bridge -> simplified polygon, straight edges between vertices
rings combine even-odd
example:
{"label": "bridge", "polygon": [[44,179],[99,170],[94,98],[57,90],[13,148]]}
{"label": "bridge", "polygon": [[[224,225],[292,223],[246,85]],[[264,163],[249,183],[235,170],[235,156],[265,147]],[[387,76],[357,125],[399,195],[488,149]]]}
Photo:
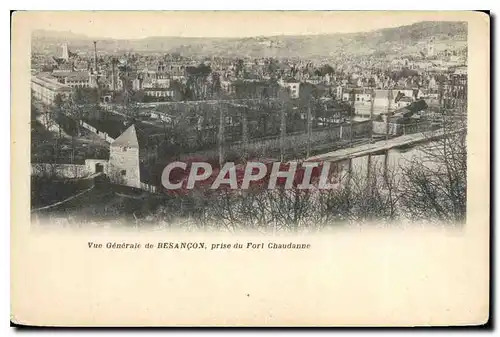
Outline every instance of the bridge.
{"label": "bridge", "polygon": [[466,132],[466,128],[461,128],[451,131],[450,130],[440,129],[433,131],[404,135],[386,140],[360,145],[354,147],[342,149],[310,157],[305,160],[308,161],[316,161],[320,160],[324,161],[335,162],[343,161],[359,157],[375,154],[384,153],[391,149],[406,147],[439,139],[446,135],[454,134],[464,132]]}
{"label": "bridge", "polygon": [[352,159],[365,156],[368,156],[367,171],[367,177],[369,177],[371,173],[371,163],[372,155],[384,154],[384,176],[387,177],[389,150],[394,149],[411,146],[440,139],[447,135],[451,135],[459,133],[463,133],[468,130],[464,127],[451,130],[442,128],[434,131],[430,131],[419,133],[404,135],[390,139],[356,146],[342,149],[310,157],[304,161],[326,161],[334,163],[348,161],[348,169],[349,175],[352,171]]}

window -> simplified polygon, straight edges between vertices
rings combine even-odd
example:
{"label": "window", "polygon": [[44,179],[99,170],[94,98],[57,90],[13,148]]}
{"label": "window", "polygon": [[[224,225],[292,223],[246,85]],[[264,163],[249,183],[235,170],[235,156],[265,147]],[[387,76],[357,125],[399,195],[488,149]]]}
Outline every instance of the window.
{"label": "window", "polygon": [[123,177],[124,176],[126,175],[126,170],[121,170],[120,173]]}

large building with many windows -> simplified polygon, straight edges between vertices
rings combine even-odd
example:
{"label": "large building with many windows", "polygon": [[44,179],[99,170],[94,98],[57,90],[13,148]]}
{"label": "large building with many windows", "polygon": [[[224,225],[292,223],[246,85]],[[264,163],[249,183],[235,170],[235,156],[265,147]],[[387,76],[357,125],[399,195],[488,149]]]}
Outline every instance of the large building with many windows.
{"label": "large building with many windows", "polygon": [[55,79],[39,75],[34,75],[36,76],[32,76],[31,82],[31,86],[32,92],[35,98],[39,100],[43,103],[48,105],[52,105],[59,94],[63,99],[69,97],[73,89],[70,86],[60,83]]}

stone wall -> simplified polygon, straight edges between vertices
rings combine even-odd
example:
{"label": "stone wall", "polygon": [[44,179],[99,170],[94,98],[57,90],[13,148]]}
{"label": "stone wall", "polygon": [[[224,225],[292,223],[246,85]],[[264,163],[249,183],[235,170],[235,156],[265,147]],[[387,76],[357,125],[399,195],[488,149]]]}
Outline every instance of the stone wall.
{"label": "stone wall", "polygon": [[[224,150],[226,154],[231,153],[238,153],[236,154],[248,153],[264,157],[268,154],[276,151],[280,149],[280,137],[273,136],[273,137],[250,140],[246,146],[241,142],[226,145]],[[329,144],[333,144],[341,139],[346,140],[350,138],[351,126],[348,122],[345,124],[320,130],[314,130],[311,135],[311,146]],[[287,134],[283,141],[283,145],[285,152],[290,151],[298,147],[306,146],[309,138],[306,132],[296,132],[298,133]],[[352,122],[353,138],[369,134],[372,127],[371,121],[367,120],[368,121]],[[191,154],[181,155],[181,160],[188,158],[198,157],[207,158],[218,158],[218,148]]]}
{"label": "stone wall", "polygon": [[411,134],[430,130],[431,124],[429,121],[424,121],[422,122],[409,124],[397,123],[390,123],[386,124],[385,122],[373,122],[373,132],[379,134],[386,134],[387,124],[389,128],[388,135],[398,136],[407,134]]}
{"label": "stone wall", "polygon": [[115,139],[111,137],[105,132],[99,131],[98,129],[91,125],[81,120],[80,121],[80,125],[84,128],[96,134],[97,135],[102,139],[108,143],[112,143]]}
{"label": "stone wall", "polygon": [[98,159],[86,159],[85,161],[85,165],[87,169],[87,171],[91,173],[92,174],[97,173],[97,164],[102,165],[103,169],[103,173],[107,174],[108,172],[108,160]]}
{"label": "stone wall", "polygon": [[[386,134],[398,136],[403,134],[403,131],[402,124],[398,124],[390,123],[386,124],[386,122],[382,122],[374,121],[373,124],[373,132],[377,134]],[[387,126],[389,127],[389,131],[387,133]]]}
{"label": "stone wall", "polygon": [[31,163],[31,175],[42,176],[50,176],[62,178],[69,178],[71,179],[87,177],[91,174],[86,165],[66,164],[37,163]]}

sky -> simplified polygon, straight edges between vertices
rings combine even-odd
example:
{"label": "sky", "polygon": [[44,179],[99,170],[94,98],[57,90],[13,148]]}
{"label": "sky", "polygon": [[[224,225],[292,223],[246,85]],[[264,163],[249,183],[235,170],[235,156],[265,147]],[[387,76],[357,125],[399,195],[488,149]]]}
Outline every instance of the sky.
{"label": "sky", "polygon": [[168,12],[138,11],[133,12],[129,11],[92,12],[88,11],[52,12],[30,12],[32,29],[40,29],[71,32],[92,37],[105,37],[119,39],[134,39],[152,36],[207,37],[243,37],[285,35],[295,35],[364,32],[378,29],[408,25],[419,21],[448,20],[456,20],[450,16],[453,12],[372,12],[351,11],[337,12],[315,11],[248,11],[230,12],[172,11]]}

